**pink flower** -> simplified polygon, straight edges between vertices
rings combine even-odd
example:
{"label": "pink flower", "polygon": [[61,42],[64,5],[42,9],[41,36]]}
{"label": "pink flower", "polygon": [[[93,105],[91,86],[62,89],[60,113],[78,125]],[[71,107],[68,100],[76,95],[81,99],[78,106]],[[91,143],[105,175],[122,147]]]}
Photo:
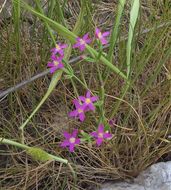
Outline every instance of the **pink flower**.
{"label": "pink flower", "polygon": [[91,98],[91,94],[90,91],[87,91],[85,98],[84,96],[79,96],[79,98],[83,103],[85,105],[85,109],[87,110],[91,110],[94,111],[95,110],[95,106],[93,105],[93,101],[94,102],[98,100],[98,97],[96,96],[92,96]]}
{"label": "pink flower", "polygon": [[99,124],[97,132],[92,132],[90,135],[96,138],[96,143],[99,147],[101,145],[104,139],[108,139],[109,137],[109,140],[112,136],[113,135],[108,132],[104,132],[104,125],[103,124]]}
{"label": "pink flower", "polygon": [[83,38],[77,37],[79,38],[76,38],[77,43],[73,45],[73,48],[78,48],[81,50],[79,51],[84,51],[86,46],[86,45],[91,43],[91,39],[89,38],[88,33],[84,35]]}
{"label": "pink flower", "polygon": [[64,50],[67,46],[67,44],[63,44],[59,43],[60,44],[56,44],[56,47],[51,49],[52,55],[56,55],[58,53],[63,56],[64,54],[63,48]]}
{"label": "pink flower", "polygon": [[53,55],[51,56],[52,62],[48,62],[47,66],[50,67],[50,73],[54,73],[55,71],[64,67],[63,63],[62,62],[63,57],[61,56],[62,57],[57,57]]}
{"label": "pink flower", "polygon": [[77,119],[77,117],[81,120],[79,121],[84,121],[85,119],[85,114],[84,113],[85,109],[85,105],[81,104],[78,100],[75,99],[73,102],[74,102],[76,109],[75,110],[70,112],[69,115],[71,117],[76,117]]}
{"label": "pink flower", "polygon": [[105,37],[109,36],[110,34],[110,32],[108,31],[103,33],[99,30],[101,29],[96,28],[95,33],[96,38],[100,40],[100,42],[104,45],[108,43],[108,42]]}
{"label": "pink flower", "polygon": [[69,132],[64,131],[63,134],[66,139],[61,143],[61,147],[67,147],[68,146],[69,147],[69,151],[71,152],[75,151],[74,150],[75,145],[80,144],[80,140],[81,139],[77,138],[78,130],[76,129],[74,129],[72,134],[67,133]]}

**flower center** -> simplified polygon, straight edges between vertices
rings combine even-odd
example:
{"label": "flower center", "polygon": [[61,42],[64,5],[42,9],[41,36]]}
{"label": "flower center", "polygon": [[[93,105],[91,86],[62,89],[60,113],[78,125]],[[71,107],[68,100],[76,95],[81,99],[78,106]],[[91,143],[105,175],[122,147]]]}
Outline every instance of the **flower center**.
{"label": "flower center", "polygon": [[86,105],[87,104],[91,103],[91,99],[90,98],[86,98],[85,103],[86,101]]}
{"label": "flower center", "polygon": [[78,113],[82,113],[83,111],[84,110],[79,108],[78,111]]}
{"label": "flower center", "polygon": [[71,137],[69,140],[70,143],[75,143],[76,139],[77,138]]}
{"label": "flower center", "polygon": [[98,133],[98,138],[103,138],[103,133]]}
{"label": "flower center", "polygon": [[100,31],[98,34],[98,38],[101,39],[102,37],[102,33]]}
{"label": "flower center", "polygon": [[54,61],[54,65],[57,66],[58,66],[59,62],[58,61]]}
{"label": "flower center", "polygon": [[56,49],[59,50],[61,49],[59,45],[57,43],[56,45]]}
{"label": "flower center", "polygon": [[87,43],[82,39],[80,39],[80,43],[81,45],[85,45]]}

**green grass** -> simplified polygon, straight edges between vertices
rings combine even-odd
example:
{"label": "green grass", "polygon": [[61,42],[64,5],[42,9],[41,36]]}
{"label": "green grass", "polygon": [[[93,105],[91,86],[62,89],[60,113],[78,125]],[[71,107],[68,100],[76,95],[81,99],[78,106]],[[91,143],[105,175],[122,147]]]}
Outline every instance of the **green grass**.
{"label": "green grass", "polygon": [[[39,0],[29,5],[25,4],[22,0],[13,0],[12,16],[8,19],[4,18],[0,29],[1,33],[0,38],[1,43],[0,48],[0,82],[0,90],[6,89],[46,69],[50,54],[49,50],[53,47],[56,41],[67,42],[69,46],[65,53],[65,62],[78,55],[79,51],[73,50],[72,45],[75,41],[76,36],[81,36],[87,32],[93,37],[96,25],[104,31],[110,29],[111,33],[109,47],[104,50],[107,56],[102,56],[95,62],[81,60],[71,65],[69,74],[62,71],[43,77],[12,93],[0,100],[0,139],[5,137],[6,146],[0,144],[0,188],[5,189],[31,189],[35,188],[42,189],[87,189],[109,180],[122,179],[135,177],[138,173],[150,165],[160,160],[165,160],[171,148],[170,136],[171,116],[171,70],[170,25],[171,12],[169,8],[170,4],[157,1],[153,3],[134,1],[129,1],[120,0],[117,5],[112,0],[108,2],[102,1],[93,2],[89,0],[75,1],[58,1],[51,0],[42,5]],[[93,144],[84,143],[78,146],[73,154],[69,153],[66,149],[61,149],[59,145],[62,138],[62,130],[72,131],[73,127],[81,129],[88,133],[96,129],[98,123],[102,121],[107,122],[113,118],[117,119],[117,124],[110,129],[114,137],[98,148]],[[95,114],[88,114],[84,123],[68,118],[67,114],[72,108],[72,100],[80,94],[84,94],[86,89],[90,89],[92,93],[100,96],[101,102]],[[38,147],[52,155],[69,160],[70,166],[59,162],[49,161],[44,163],[34,160],[29,154],[16,146],[22,142],[21,146]],[[93,45],[86,47],[86,55],[92,60],[98,57],[98,49]],[[143,29],[154,28],[147,33],[142,34]],[[158,28],[158,26],[165,23],[170,23],[162,27]],[[3,16],[7,4],[1,12]],[[122,41],[124,35],[129,38]]]}

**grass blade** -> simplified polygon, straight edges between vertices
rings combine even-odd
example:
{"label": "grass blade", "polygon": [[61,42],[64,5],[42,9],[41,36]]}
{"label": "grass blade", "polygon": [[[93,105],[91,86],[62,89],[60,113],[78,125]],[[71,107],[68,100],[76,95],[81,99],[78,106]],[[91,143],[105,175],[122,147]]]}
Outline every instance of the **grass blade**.
{"label": "grass blade", "polygon": [[119,26],[121,22],[121,19],[123,12],[125,6],[126,0],[120,0],[118,6],[118,11],[115,23],[113,27],[112,32],[110,39],[110,43],[108,55],[108,59],[111,63],[112,61],[113,51],[115,47],[116,44],[119,31]]}
{"label": "grass blade", "polygon": [[139,12],[140,4],[139,0],[133,0],[133,2],[130,14],[130,18],[129,31],[128,35],[127,50],[126,55],[127,53],[127,77],[129,77],[131,70],[131,66],[130,62],[131,64],[131,60],[132,44],[134,31],[136,23],[138,18]]}
{"label": "grass blade", "polygon": [[14,36],[16,47],[17,56],[19,59],[20,53],[20,19],[21,17],[20,4],[21,3],[20,0],[16,1],[12,1],[13,5],[12,3],[13,8],[13,12],[14,28]]}

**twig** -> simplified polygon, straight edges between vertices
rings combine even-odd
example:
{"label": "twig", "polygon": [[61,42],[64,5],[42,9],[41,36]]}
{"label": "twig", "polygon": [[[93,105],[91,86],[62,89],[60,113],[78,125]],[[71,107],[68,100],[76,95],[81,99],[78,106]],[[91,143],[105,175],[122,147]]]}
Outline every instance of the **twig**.
{"label": "twig", "polygon": [[[1,98],[8,95],[8,94],[17,90],[28,84],[41,77],[45,76],[49,73],[49,69],[46,70],[34,76],[29,79],[22,82],[1,92],[0,94],[0,98]],[[153,30],[163,28],[161,27],[166,27],[170,25],[171,25],[171,22],[166,22],[168,23],[164,23],[155,27],[148,29],[144,29],[141,33],[141,35],[148,33]],[[80,60],[81,58],[81,56],[77,56],[79,57],[72,58],[69,62],[71,64],[76,62]],[[127,40],[127,36],[125,36],[121,38],[117,43]],[[109,47],[109,44],[103,47],[105,49]],[[138,35],[137,33],[136,36]]]}
{"label": "twig", "polygon": [[[10,93],[15,91],[30,83],[39,78],[45,76],[49,73],[50,70],[48,69],[34,76],[27,80],[23,81],[20,83],[14,86],[9,88],[6,90],[1,92],[0,94],[0,98],[1,98],[9,94]],[[74,63],[81,59],[79,55],[78,57],[74,58],[69,61],[70,64]]]}
{"label": "twig", "polygon": [[0,13],[1,13],[7,1],[8,0],[5,0],[3,4],[2,5],[1,7],[0,5]]}

